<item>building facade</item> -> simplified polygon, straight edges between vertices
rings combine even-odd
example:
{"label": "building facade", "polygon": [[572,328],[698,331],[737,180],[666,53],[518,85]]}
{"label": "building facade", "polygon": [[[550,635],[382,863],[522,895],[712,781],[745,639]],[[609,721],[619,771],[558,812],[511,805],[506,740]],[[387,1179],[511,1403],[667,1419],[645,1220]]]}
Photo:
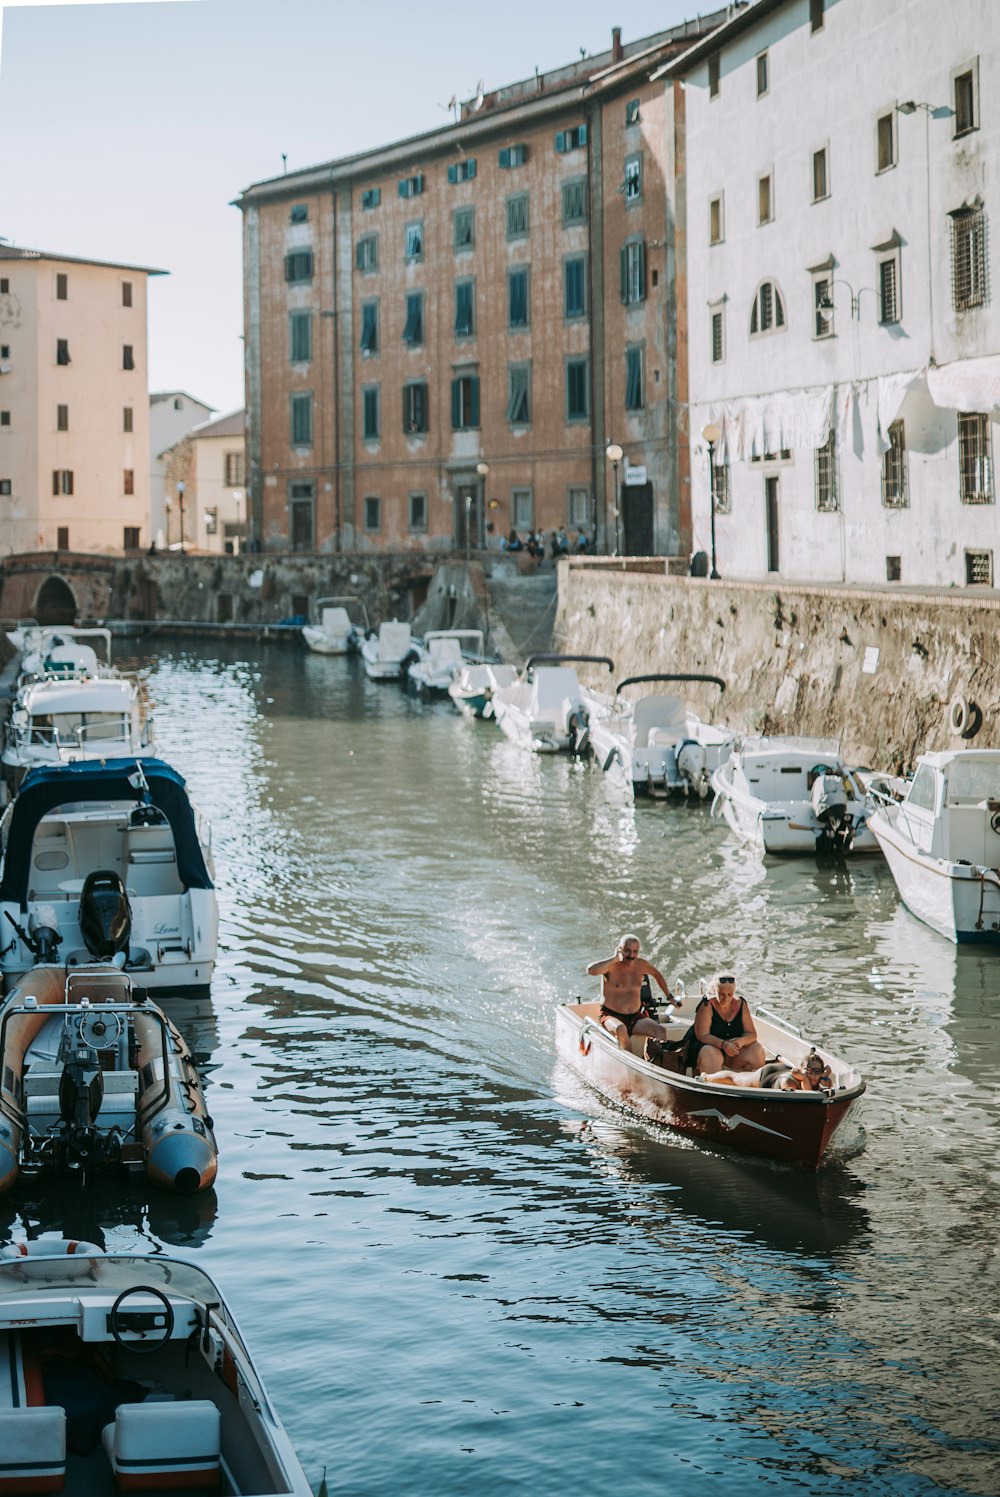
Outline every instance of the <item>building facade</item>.
{"label": "building facade", "polygon": [[241,410],[198,424],[165,454],[165,543],[168,548],[235,554],[246,548],[245,411]]}
{"label": "building facade", "polygon": [[159,546],[166,543],[167,519],[166,501],[167,497],[166,476],[169,450],[195,426],[207,421],[212,415],[214,408],[182,391],[152,392],[149,397],[150,467],[150,502],[149,537]]}
{"label": "building facade", "polygon": [[964,0],[943,13],[933,0],[759,0],[664,73],[685,80],[689,247],[689,356],[694,545],[711,553],[713,531],[719,572],[726,576],[939,585],[993,584],[999,537],[993,456],[1000,391],[1000,316],[992,298],[991,167],[1000,146],[1000,14],[989,0]]}
{"label": "building facade", "polygon": [[116,551],[135,549],[149,542],[149,410],[147,392],[147,278],[161,272],[0,245],[0,551],[7,554],[37,550]]}
{"label": "building facade", "polygon": [[[382,149],[257,184],[243,193],[248,480],[253,533],[264,549],[331,550],[477,547],[503,533],[563,527],[605,550],[671,554],[686,549],[690,530],[687,444],[679,428],[686,395],[685,351],[676,310],[684,305],[684,224],[676,190],[683,176],[683,92],[678,81],[652,80],[655,72],[725,18],[723,12],[624,47],[616,31],[610,52],[471,100],[451,126]],[[613,467],[605,455],[610,443],[623,450]]]}

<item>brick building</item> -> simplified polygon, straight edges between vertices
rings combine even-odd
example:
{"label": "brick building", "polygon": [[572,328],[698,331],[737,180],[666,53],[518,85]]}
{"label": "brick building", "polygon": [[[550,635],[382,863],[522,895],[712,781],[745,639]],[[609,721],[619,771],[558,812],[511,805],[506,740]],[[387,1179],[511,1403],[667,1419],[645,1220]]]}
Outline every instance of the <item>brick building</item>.
{"label": "brick building", "polygon": [[[685,242],[683,198],[683,90],[678,82],[651,76],[726,18],[723,11],[627,46],[615,30],[611,51],[468,101],[445,128],[373,151],[255,184],[243,192],[248,474],[251,532],[267,550],[449,549],[486,543],[486,527],[584,530],[600,550],[671,554],[689,548],[688,444],[679,417],[686,398]],[[613,470],[604,453],[611,442],[621,446],[624,458]]]}

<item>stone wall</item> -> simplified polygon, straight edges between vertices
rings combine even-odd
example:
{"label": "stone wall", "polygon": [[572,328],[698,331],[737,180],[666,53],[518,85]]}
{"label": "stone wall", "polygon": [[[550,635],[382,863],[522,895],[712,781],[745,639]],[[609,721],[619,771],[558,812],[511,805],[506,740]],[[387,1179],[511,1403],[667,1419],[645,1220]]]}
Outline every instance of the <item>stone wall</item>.
{"label": "stone wall", "polygon": [[560,565],[556,647],[567,651],[608,654],[616,661],[616,678],[653,671],[687,671],[718,675],[728,683],[721,705],[715,687],[675,688],[706,714],[743,731],[840,737],[848,757],[882,768],[912,764],[918,752],[966,745],[949,730],[949,705],[958,694],[978,704],[984,719],[974,745],[1000,748],[1000,658],[996,647],[1000,602],[992,592],[941,589],[918,593],[841,587],[711,581],[626,570],[625,564],[578,558]]}

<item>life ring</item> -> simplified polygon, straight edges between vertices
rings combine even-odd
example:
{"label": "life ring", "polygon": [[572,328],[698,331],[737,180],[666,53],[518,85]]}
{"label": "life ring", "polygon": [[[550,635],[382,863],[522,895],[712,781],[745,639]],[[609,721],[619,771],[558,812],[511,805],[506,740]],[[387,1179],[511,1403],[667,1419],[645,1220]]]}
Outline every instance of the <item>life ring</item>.
{"label": "life ring", "polygon": [[961,694],[954,697],[951,703],[949,711],[949,725],[952,732],[957,735],[964,737],[971,720],[970,706],[966,698]]}
{"label": "life ring", "polygon": [[10,1243],[0,1248],[0,1258],[8,1260],[30,1257],[91,1256],[95,1255],[103,1256],[103,1250],[95,1244],[77,1240],[42,1238],[28,1241],[19,1241]]}
{"label": "life ring", "polygon": [[0,1260],[12,1273],[23,1281],[29,1279],[78,1278],[96,1275],[97,1267],[95,1260],[104,1256],[102,1248],[84,1241],[53,1238],[43,1238],[29,1241],[17,1241],[0,1248]]}
{"label": "life ring", "polygon": [[585,1056],[589,1053],[593,1040],[592,1032],[587,1028],[581,1029],[579,1044],[580,1053]]}

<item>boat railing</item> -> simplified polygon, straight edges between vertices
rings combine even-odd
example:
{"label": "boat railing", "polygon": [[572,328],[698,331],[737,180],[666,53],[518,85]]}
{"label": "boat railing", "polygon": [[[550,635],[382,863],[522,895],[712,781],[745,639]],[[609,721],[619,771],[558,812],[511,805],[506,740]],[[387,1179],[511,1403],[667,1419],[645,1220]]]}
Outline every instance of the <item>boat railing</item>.
{"label": "boat railing", "polygon": [[796,1025],[790,1021],[778,1015],[765,1004],[754,1004],[754,1013],[763,1018],[771,1025],[799,1039],[803,1039],[803,1031]]}

